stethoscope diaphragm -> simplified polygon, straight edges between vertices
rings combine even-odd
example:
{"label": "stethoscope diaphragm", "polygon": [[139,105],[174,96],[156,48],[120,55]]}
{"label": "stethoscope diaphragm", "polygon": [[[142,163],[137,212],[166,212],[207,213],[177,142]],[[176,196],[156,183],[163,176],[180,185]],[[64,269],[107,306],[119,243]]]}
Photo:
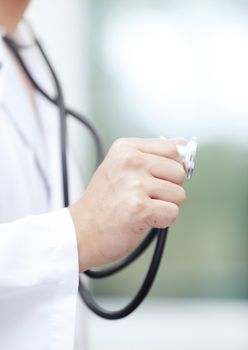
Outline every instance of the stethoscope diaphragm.
{"label": "stethoscope diaphragm", "polygon": [[191,179],[192,177],[195,166],[195,162],[197,150],[197,139],[196,137],[192,137],[192,139],[185,145],[178,144],[177,147],[178,152],[182,158],[184,167],[187,175],[187,179]]}
{"label": "stethoscope diaphragm", "polygon": [[[192,177],[195,166],[195,162],[197,150],[197,139],[196,137],[192,137],[190,141],[186,144],[177,144],[177,150],[183,161],[183,165],[186,173],[187,179],[191,179]],[[160,137],[161,139],[165,139],[165,137],[161,136]]]}

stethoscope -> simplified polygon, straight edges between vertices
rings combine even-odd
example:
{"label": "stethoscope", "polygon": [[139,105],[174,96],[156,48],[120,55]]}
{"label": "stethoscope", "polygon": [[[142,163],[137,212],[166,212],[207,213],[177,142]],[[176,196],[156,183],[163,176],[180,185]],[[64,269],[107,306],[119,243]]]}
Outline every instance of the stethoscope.
{"label": "stethoscope", "polygon": [[[168,234],[168,228],[160,229],[152,228],[138,247],[127,257],[111,266],[101,270],[88,270],[83,273],[93,279],[99,279],[111,276],[124,269],[137,259],[150,245],[156,238],[156,243],[155,248],[148,271],[142,284],[137,293],[127,306],[117,311],[107,311],[97,304],[89,290],[85,286],[80,276],[79,279],[79,293],[85,303],[94,313],[103,318],[113,320],[122,318],[133,312],[142,302],[149,292],[155,279],[163,254]],[[48,94],[35,80],[22,57],[20,52],[23,47],[10,37],[2,33],[3,40],[15,57],[34,88],[44,97],[53,104],[58,107],[60,122],[61,163],[62,169],[63,194],[64,202],[64,206],[68,208],[69,202],[68,173],[67,168],[67,158],[66,154],[67,144],[67,116],[72,117],[88,129],[92,136],[96,147],[96,163],[97,167],[103,160],[104,156],[104,148],[99,134],[94,125],[88,119],[81,115],[66,107],[61,86],[56,74],[49,60],[40,43],[34,35],[31,29],[33,36],[33,41],[46,63],[52,77],[56,91],[56,96],[54,97]],[[194,137],[187,145],[177,145],[178,151],[182,158],[184,166],[188,179],[190,179],[194,170],[197,147],[197,141]]]}

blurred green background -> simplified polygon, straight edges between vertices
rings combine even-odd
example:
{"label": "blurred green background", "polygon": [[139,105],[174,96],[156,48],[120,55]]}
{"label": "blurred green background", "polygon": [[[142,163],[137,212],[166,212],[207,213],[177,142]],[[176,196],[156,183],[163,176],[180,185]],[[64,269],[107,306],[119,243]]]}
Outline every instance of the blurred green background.
{"label": "blurred green background", "polygon": [[[122,136],[156,137],[162,134],[167,137],[197,135],[199,146],[196,169],[192,180],[186,184],[187,199],[177,223],[171,228],[162,265],[151,294],[156,297],[233,298],[248,299],[248,151],[248,70],[247,66],[248,20],[248,3],[244,1],[157,1],[91,0],[89,4],[91,29],[90,38],[90,79],[91,113],[100,128],[107,148],[115,138]],[[151,256],[151,250],[130,268],[113,278],[94,283],[95,293],[99,295],[130,296],[137,290],[147,269]]]}

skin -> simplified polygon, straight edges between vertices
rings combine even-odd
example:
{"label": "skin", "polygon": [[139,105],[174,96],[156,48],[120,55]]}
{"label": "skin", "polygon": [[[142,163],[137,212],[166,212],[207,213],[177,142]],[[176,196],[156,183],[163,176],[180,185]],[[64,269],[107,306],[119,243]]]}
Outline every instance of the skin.
{"label": "skin", "polygon": [[[182,186],[185,178],[185,173],[180,156],[177,151],[176,144],[187,142],[183,139],[173,140],[128,138],[130,139],[119,139],[114,142],[103,162],[95,173],[85,193],[80,200],[68,207],[75,227],[77,241],[80,271],[84,271],[94,266],[112,262],[130,253],[142,240],[148,228],[153,227],[161,228],[173,225],[179,214],[179,209],[185,200],[185,192]],[[28,0],[0,0],[0,25],[4,27],[9,35],[13,35],[17,25],[23,14],[29,2]]]}
{"label": "skin", "polygon": [[78,240],[80,270],[83,271],[93,266],[112,262],[126,255],[137,246],[144,237],[146,230],[151,227],[163,228],[172,225],[179,215],[179,209],[185,200],[185,192],[182,185],[186,175],[174,140],[148,139],[119,139],[114,142],[105,159],[94,175],[83,197],[69,208],[76,229]]}
{"label": "skin", "polygon": [[5,28],[7,34],[12,35],[14,34],[16,27],[18,23],[22,17],[30,1],[28,0],[0,0],[0,25]]}

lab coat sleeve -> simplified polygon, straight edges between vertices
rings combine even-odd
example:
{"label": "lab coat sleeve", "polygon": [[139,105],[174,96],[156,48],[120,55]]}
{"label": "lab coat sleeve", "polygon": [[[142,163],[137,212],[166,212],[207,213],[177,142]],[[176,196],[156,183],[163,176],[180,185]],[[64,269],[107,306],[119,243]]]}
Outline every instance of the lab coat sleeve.
{"label": "lab coat sleeve", "polygon": [[73,346],[75,322],[76,302],[78,287],[78,261],[76,237],[73,223],[68,209],[62,209],[51,213],[27,217],[11,223],[0,225],[0,349],[17,350],[72,350]]}

